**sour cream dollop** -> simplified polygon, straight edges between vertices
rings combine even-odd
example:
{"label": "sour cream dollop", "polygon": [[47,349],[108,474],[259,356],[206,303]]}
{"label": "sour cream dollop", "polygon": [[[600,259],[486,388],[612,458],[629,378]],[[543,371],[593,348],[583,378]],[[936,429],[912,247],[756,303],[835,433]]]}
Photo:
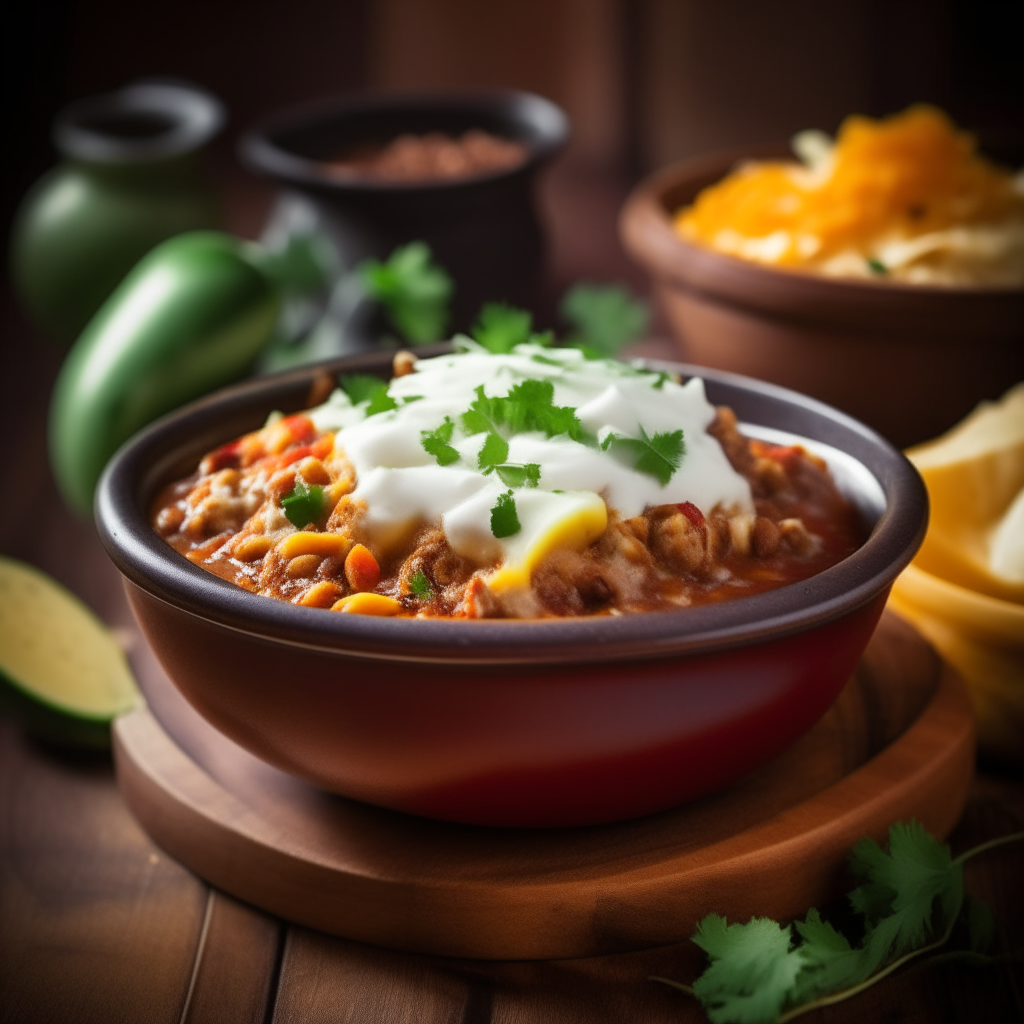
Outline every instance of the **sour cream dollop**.
{"label": "sour cream dollop", "polygon": [[[325,404],[308,413],[318,429],[336,431],[335,445],[356,470],[354,497],[366,503],[365,527],[383,551],[395,546],[422,524],[440,522],[453,551],[483,566],[527,567],[555,543],[585,547],[604,531],[607,508],[628,519],[655,505],[690,501],[707,514],[717,505],[743,512],[754,509],[748,482],[731,467],[718,441],[706,432],[716,415],[699,377],[681,384],[662,374],[614,360],[589,360],[577,349],[551,349],[531,344],[518,345],[511,353],[495,355],[464,338],[456,354],[417,361],[412,373],[391,380],[387,390],[398,408],[366,416],[366,402],[354,406],[344,390],[336,390]],[[527,380],[549,381],[554,387],[553,405],[572,407],[584,429],[601,443],[611,434],[632,439],[683,430],[684,454],[667,484],[631,466],[611,450],[573,440],[566,434],[548,437],[540,430],[508,436],[508,463],[540,465],[539,484],[513,490],[520,531],[500,538],[492,532],[492,511],[509,488],[493,471],[487,475],[477,462],[487,434],[467,434],[461,419],[483,387],[486,397],[505,397],[513,386]],[[447,416],[455,426],[450,442],[460,459],[443,466],[422,445],[424,433],[440,428]]]}

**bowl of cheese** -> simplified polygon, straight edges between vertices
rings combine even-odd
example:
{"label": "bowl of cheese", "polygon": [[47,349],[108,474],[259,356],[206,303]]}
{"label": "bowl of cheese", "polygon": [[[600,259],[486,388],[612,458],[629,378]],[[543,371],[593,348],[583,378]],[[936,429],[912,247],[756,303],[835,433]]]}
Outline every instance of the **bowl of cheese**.
{"label": "bowl of cheese", "polygon": [[884,120],[848,117],[833,140],[820,132],[801,132],[792,142],[795,159],[781,147],[739,152],[681,163],[652,175],[638,187],[624,206],[620,227],[625,248],[649,271],[677,338],[689,359],[766,379],[813,394],[861,418],[901,446],[922,442],[947,430],[983,399],[994,399],[1024,375],[1024,176],[984,158],[974,139],[934,108],[921,105]]}

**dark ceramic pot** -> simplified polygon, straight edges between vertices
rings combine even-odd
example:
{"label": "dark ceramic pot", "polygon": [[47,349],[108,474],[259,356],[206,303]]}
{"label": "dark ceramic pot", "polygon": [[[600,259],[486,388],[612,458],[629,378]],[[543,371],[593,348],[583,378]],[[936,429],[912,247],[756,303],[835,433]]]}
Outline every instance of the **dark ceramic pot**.
{"label": "dark ceramic pot", "polygon": [[[166,672],[189,701],[216,727],[258,756],[323,788],[381,806],[438,819],[503,826],[568,826],[620,820],[661,810],[714,791],[773,756],[802,735],[831,704],[849,677],[877,622],[892,582],[919,546],[927,522],[927,500],[919,476],[903,456],[867,428],[818,402],[767,384],[684,365],[658,364],[705,380],[711,401],[730,405],[744,422],[814,439],[873,530],[857,553],[815,577],[774,591],[705,607],[628,616],[514,621],[383,619],[304,608],[245,592],[188,562],[164,543],[148,525],[149,506],[160,485],[191,470],[203,452],[262,423],[269,411],[301,409],[314,368],[234,387],[166,418],[137,436],[110,462],[97,494],[97,524],[109,554],[124,575],[131,605]],[[331,371],[389,373],[390,357],[373,354],[327,365]]]}
{"label": "dark ceramic pot", "polygon": [[39,329],[57,341],[72,342],[127,272],[154,246],[177,233],[217,226],[218,202],[200,161],[200,152],[221,129],[225,115],[220,101],[204,91],[181,83],[139,82],[112,94],[82,99],[63,110],[54,124],[53,141],[64,161],[45,175],[26,196],[17,214],[11,241],[12,274],[18,293]]}
{"label": "dark ceramic pot", "polygon": [[[376,95],[330,100],[281,114],[248,133],[241,142],[241,157],[250,168],[277,181],[283,189],[264,236],[273,243],[289,233],[318,228],[333,242],[341,267],[348,267],[367,256],[383,258],[401,244],[423,239],[456,282],[452,328],[467,329],[484,302],[502,300],[530,307],[535,306],[545,244],[533,197],[536,172],[564,146],[569,132],[567,116],[547,99],[521,92],[399,96]],[[474,127],[524,144],[527,158],[512,169],[445,182],[405,183],[352,179],[328,166],[352,145],[387,142],[401,134],[437,132],[459,135]]]}
{"label": "dark ceramic pot", "polygon": [[648,271],[684,354],[695,362],[764,379],[816,396],[862,419],[901,447],[928,440],[956,424],[982,399],[995,399],[1024,376],[1024,290],[913,285],[832,278],[761,265],[687,242],[674,231],[671,215],[728,172],[740,159],[786,158],[783,148],[746,151],[684,162],[658,172],[640,184],[628,200],[619,219],[623,246]]}

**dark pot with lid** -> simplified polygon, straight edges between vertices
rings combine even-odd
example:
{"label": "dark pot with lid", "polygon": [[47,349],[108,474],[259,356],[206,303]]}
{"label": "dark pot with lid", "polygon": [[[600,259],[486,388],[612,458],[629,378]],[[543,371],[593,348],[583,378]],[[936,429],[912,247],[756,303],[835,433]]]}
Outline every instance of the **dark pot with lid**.
{"label": "dark pot with lid", "polygon": [[[384,259],[399,245],[423,239],[456,282],[452,328],[467,329],[485,301],[503,300],[529,307],[535,305],[543,257],[543,234],[533,199],[536,172],[564,146],[570,130],[564,111],[543,97],[521,92],[504,92],[402,96],[373,95],[329,100],[283,113],[258,126],[241,140],[241,156],[248,167],[281,183],[282,191],[265,230],[264,240],[278,245],[291,234],[317,230],[330,240],[343,269],[370,255]],[[475,129],[521,145],[523,157],[511,166],[443,179],[398,180],[338,168],[338,161],[361,147],[383,146],[400,136],[438,133],[457,138]]]}

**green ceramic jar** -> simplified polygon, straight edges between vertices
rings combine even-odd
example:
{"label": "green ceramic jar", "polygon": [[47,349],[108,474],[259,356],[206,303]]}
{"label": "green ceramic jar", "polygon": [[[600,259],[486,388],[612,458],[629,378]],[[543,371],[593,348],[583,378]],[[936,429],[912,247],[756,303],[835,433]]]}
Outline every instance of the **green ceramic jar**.
{"label": "green ceramic jar", "polygon": [[17,214],[11,239],[11,263],[15,286],[34,323],[45,335],[65,343],[71,343],[129,270],[155,245],[180,232],[216,226],[219,218],[216,197],[201,167],[200,150],[216,135],[225,120],[222,104],[209,94],[184,84],[137,83],[115,93],[79,101],[65,109],[55,122],[53,140],[64,161],[49,172],[28,192]]}

